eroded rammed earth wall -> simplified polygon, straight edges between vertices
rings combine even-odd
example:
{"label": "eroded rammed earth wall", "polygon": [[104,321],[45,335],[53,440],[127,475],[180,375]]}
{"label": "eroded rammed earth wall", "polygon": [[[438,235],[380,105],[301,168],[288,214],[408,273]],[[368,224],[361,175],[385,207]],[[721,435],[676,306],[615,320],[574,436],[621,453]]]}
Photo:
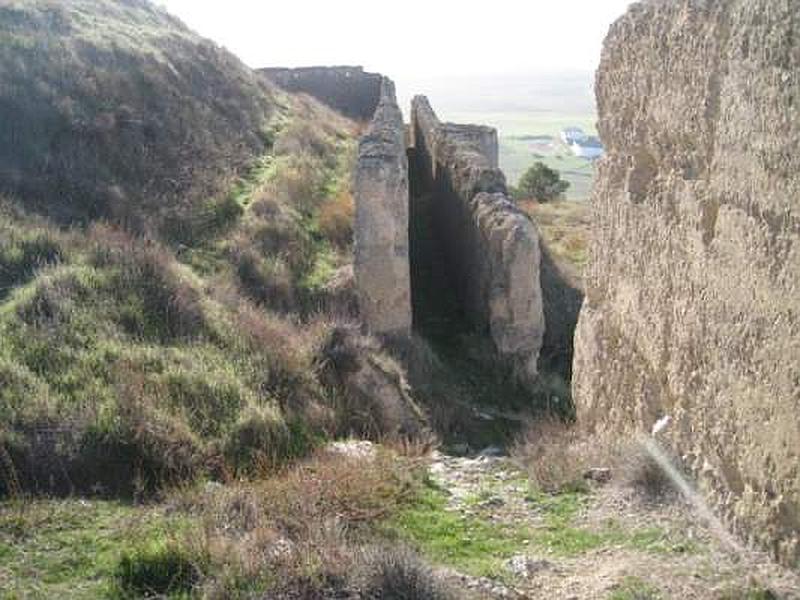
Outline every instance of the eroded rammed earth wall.
{"label": "eroded rammed earth wall", "polygon": [[663,434],[698,480],[704,494],[738,533],[758,543],[787,564],[800,562],[800,0],[674,0],[637,3],[610,29],[596,82],[600,134],[608,151],[600,166],[592,202],[594,221],[590,263],[585,274],[586,298],[576,334],[573,389],[579,420],[590,428],[615,434],[649,429],[666,414],[673,419]]}
{"label": "eroded rammed earth wall", "polygon": [[489,127],[440,123],[425,97],[417,96],[412,105],[411,128],[418,168],[426,172],[416,174],[428,181],[432,194],[435,234],[443,239],[453,282],[459,299],[471,321],[490,336],[500,356],[507,358],[522,379],[533,380],[544,333],[544,321],[539,273],[540,253],[538,234],[530,219],[516,207],[506,195],[505,179],[497,164],[497,133]]}
{"label": "eroded rammed earth wall", "polygon": [[403,336],[410,334],[412,314],[409,263],[409,185],[404,122],[402,113],[397,105],[394,86],[388,78],[383,78],[380,100],[368,130],[360,142],[354,185],[354,194],[356,202],[355,237],[355,259],[354,268],[361,316],[368,329],[373,333]]}

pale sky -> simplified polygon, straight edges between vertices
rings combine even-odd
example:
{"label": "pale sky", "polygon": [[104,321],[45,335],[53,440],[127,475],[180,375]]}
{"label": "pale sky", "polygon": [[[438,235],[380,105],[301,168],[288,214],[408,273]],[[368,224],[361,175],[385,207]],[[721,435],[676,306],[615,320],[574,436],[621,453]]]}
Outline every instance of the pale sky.
{"label": "pale sky", "polygon": [[357,65],[397,78],[509,73],[538,70],[594,70],[598,63],[602,41],[611,23],[624,12],[631,0],[492,0],[481,2],[438,0],[157,0],[194,29],[231,50],[252,67],[272,66]]}

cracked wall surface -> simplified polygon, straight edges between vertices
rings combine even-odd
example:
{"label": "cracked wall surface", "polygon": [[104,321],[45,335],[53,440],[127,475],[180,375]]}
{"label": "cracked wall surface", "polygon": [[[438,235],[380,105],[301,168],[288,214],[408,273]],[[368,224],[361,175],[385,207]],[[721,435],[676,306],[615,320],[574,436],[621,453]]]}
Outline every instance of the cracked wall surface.
{"label": "cracked wall surface", "polygon": [[606,146],[592,197],[593,229],[589,264],[585,274],[586,298],[576,333],[573,388],[579,423],[614,435],[649,429],[662,416],[672,417],[663,437],[697,478],[703,492],[736,532],[769,550],[784,563],[797,566],[800,559],[800,171],[800,3],[796,0],[679,1],[637,3],[613,26],[606,41],[596,85],[600,134]]}

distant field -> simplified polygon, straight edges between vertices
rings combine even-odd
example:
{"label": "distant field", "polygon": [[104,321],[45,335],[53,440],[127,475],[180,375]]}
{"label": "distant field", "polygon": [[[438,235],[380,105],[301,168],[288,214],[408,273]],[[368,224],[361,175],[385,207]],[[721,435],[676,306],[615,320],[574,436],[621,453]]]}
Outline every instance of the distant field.
{"label": "distant field", "polygon": [[596,135],[595,121],[592,115],[572,116],[564,114],[535,112],[511,112],[505,113],[464,111],[447,113],[446,119],[458,122],[486,124],[497,128],[499,136],[499,155],[500,165],[511,184],[516,184],[523,172],[535,161],[540,161],[559,171],[564,179],[570,182],[570,187],[566,194],[566,199],[580,201],[588,199],[594,176],[594,169],[591,162],[574,156],[566,145],[561,142],[559,136],[561,130],[570,126],[580,127],[589,134]]}
{"label": "distant field", "polygon": [[582,201],[588,199],[594,176],[594,168],[590,162],[573,156],[567,147],[560,142],[559,132],[566,127],[575,126],[580,127],[589,134],[596,135],[594,99],[591,89],[592,73],[571,72],[567,73],[537,73],[506,76],[463,78],[440,78],[434,81],[399,80],[401,105],[406,106],[412,93],[423,93],[428,95],[440,118],[447,121],[490,125],[498,129],[500,148],[500,164],[510,184],[516,184],[523,172],[534,162],[538,160],[559,171],[571,185],[566,194],[567,200]]}

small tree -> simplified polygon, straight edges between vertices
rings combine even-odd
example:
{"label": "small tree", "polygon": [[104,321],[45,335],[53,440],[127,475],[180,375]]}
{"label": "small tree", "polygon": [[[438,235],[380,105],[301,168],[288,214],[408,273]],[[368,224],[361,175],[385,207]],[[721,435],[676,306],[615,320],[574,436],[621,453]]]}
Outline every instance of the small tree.
{"label": "small tree", "polygon": [[571,186],[569,182],[562,180],[558,171],[550,168],[542,162],[536,162],[523,174],[516,189],[518,198],[528,198],[535,199],[542,202],[549,201],[559,198]]}

